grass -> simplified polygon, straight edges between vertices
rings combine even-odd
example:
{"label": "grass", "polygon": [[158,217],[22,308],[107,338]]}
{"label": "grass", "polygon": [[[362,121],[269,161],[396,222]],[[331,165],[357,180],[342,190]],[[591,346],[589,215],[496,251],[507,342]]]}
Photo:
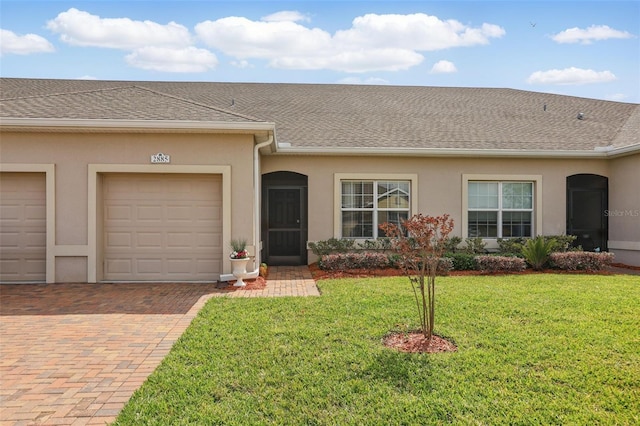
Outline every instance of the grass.
{"label": "grass", "polygon": [[383,347],[380,340],[388,331],[418,328],[417,314],[407,278],[351,279],[320,281],[322,296],[314,298],[211,299],[153,374],[134,395],[119,416],[115,424],[226,425],[301,425],[524,424],[640,424],[640,278],[631,276],[565,275],[542,274],[495,277],[445,277],[437,279],[436,333],[453,339],[459,352],[429,355],[400,353]]}

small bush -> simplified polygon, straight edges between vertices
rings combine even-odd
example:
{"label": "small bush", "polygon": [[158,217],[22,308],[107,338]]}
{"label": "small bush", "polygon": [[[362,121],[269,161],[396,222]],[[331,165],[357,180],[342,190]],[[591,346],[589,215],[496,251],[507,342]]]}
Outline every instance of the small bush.
{"label": "small bush", "polygon": [[575,250],[573,244],[577,238],[576,236],[572,235],[555,235],[551,236],[547,236],[544,238],[551,240],[555,240],[551,247],[551,252],[565,252]]}
{"label": "small bush", "polygon": [[526,269],[526,262],[521,258],[515,257],[483,255],[481,256],[476,256],[475,258],[479,269],[485,272],[507,272],[522,271]]}
{"label": "small bush", "polygon": [[498,238],[497,243],[499,247],[498,252],[500,255],[517,256],[522,256],[522,248],[525,243],[528,239],[524,237],[515,237],[511,238]]}
{"label": "small bush", "polygon": [[547,263],[552,248],[557,242],[553,239],[546,239],[540,236],[533,239],[529,239],[522,247],[522,253],[525,259],[531,266],[535,270],[541,270]]}
{"label": "small bush", "polygon": [[363,250],[374,251],[372,250],[381,251],[386,251],[391,249],[391,243],[389,238],[382,237],[384,238],[380,238],[373,240],[366,240],[357,244],[357,248]]}
{"label": "small bush", "polygon": [[[513,256],[513,255],[522,257],[523,253],[522,249],[530,238],[526,237],[514,237],[512,238],[498,238],[497,241],[499,248],[498,253],[502,255]],[[542,238],[546,242],[550,242],[550,252],[564,252],[574,250],[573,243],[576,239],[576,236],[570,235],[550,235],[548,236],[540,236],[535,238]]]}
{"label": "small bush", "polygon": [[451,270],[453,270],[453,259],[446,257],[441,257],[438,262],[437,271],[437,275],[441,275],[445,276],[448,275]]}
{"label": "small bush", "polygon": [[359,253],[352,252],[348,253],[342,253],[330,254],[322,256],[318,266],[324,270],[330,270],[334,271],[338,270],[361,269],[379,269],[388,267],[389,265],[388,257],[382,253],[365,252]]}
{"label": "small bush", "polygon": [[462,243],[462,238],[457,236],[452,236],[454,237],[449,237],[445,240],[444,247],[445,252],[450,253],[454,253],[458,252],[459,248],[458,246]]}
{"label": "small bush", "polygon": [[486,253],[485,246],[486,248],[486,244],[480,236],[475,238],[465,238],[465,246],[463,249],[464,252],[470,254],[479,254]]}
{"label": "small bush", "polygon": [[603,270],[613,262],[614,257],[613,253],[604,252],[602,253],[575,251],[570,252],[564,252],[552,253],[550,256],[550,263],[555,267],[564,270],[579,270],[596,271]]}
{"label": "small bush", "polygon": [[309,247],[315,255],[320,257],[326,255],[333,253],[344,253],[355,249],[356,242],[352,239],[343,239],[331,238],[327,240],[323,240],[315,242],[310,242]]}
{"label": "small bush", "polygon": [[453,270],[460,271],[473,270],[477,269],[477,265],[476,260],[474,255],[466,253],[447,253],[443,256],[452,260],[452,264]]}

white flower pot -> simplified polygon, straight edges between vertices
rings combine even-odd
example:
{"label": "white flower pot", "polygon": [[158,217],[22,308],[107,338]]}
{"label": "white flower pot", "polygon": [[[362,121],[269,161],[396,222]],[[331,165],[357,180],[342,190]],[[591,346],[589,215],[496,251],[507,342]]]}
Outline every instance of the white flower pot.
{"label": "white flower pot", "polygon": [[245,258],[243,259],[231,259],[232,269],[232,273],[237,279],[236,283],[233,285],[239,287],[246,286],[246,283],[243,282],[243,278],[246,278],[248,275],[246,270],[246,266],[250,258]]}

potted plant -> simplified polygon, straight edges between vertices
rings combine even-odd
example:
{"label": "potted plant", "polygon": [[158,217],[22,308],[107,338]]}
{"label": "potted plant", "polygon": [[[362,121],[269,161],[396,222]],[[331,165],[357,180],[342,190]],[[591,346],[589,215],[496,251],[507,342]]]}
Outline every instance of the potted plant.
{"label": "potted plant", "polygon": [[246,248],[246,240],[239,239],[237,240],[232,240],[230,244],[232,251],[230,255],[230,259],[232,264],[232,273],[237,280],[234,286],[243,286],[247,285],[243,282],[243,278],[247,276],[246,266],[249,259],[249,254]]}

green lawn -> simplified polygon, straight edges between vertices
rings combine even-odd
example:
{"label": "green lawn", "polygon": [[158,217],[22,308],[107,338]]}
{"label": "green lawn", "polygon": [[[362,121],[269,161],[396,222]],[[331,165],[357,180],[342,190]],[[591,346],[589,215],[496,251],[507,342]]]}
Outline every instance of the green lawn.
{"label": "green lawn", "polygon": [[417,327],[418,321],[410,285],[406,278],[349,279],[320,281],[322,297],[239,299],[217,298],[210,300],[156,371],[134,395],[115,422],[120,425],[163,424],[224,425],[336,425],[511,424],[593,424],[640,425],[640,277],[585,275],[519,275],[515,276],[445,277],[437,280],[436,332],[455,341],[459,352],[435,354],[405,354],[382,347],[381,338],[390,331]]}

